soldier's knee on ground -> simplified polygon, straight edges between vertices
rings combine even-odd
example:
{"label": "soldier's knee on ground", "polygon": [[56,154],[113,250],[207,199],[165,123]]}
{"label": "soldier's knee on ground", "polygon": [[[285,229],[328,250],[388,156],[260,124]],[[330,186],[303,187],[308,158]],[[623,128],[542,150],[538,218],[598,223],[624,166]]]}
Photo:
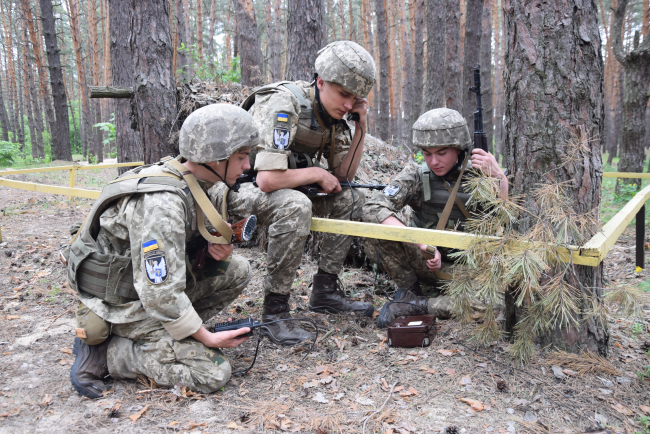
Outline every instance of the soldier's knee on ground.
{"label": "soldier's knee on ground", "polygon": [[273,236],[290,232],[296,232],[298,236],[304,236],[309,234],[309,229],[311,224],[312,210],[312,204],[308,197],[297,191],[289,189],[283,189],[272,193],[272,199],[271,207],[273,211],[271,217],[272,221],[269,226],[269,235]]}
{"label": "soldier's knee on ground", "polygon": [[107,339],[110,333],[110,323],[99,317],[80,301],[76,311],[76,336],[80,338],[85,343],[89,345],[99,345]]}
{"label": "soldier's knee on ground", "polygon": [[229,268],[228,273],[232,273],[233,284],[232,286],[236,287],[239,291],[240,294],[246,286],[252,277],[252,270],[250,264],[248,260],[238,255],[233,255]]}

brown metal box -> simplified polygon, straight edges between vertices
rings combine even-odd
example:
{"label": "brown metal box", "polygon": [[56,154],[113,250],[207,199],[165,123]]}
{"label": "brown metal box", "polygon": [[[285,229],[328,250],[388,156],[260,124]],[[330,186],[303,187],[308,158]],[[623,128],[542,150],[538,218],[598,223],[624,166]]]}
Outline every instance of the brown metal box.
{"label": "brown metal box", "polygon": [[435,325],[435,315],[422,315],[418,316],[410,316],[408,317],[402,316],[395,319],[388,328],[388,344],[392,347],[404,347],[408,348],[415,347],[424,347],[429,346],[436,332]]}

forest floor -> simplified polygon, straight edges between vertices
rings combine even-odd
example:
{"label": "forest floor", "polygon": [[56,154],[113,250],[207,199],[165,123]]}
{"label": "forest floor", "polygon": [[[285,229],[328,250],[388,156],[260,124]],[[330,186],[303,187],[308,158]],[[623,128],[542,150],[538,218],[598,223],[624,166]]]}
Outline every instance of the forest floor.
{"label": "forest floor", "polygon": [[[647,433],[641,426],[650,409],[650,376],[649,335],[650,307],[645,305],[645,318],[640,322],[618,317],[609,320],[611,371],[580,374],[568,363],[562,364],[565,379],[555,378],[548,354],[542,351],[535,361],[521,368],[508,357],[508,341],[495,342],[488,348],[475,348],[466,342],[474,325],[464,326],[453,320],[438,321],[438,334],[429,347],[415,349],[393,348],[386,345],[386,332],[377,328],[374,319],[343,315],[318,315],[307,311],[308,287],[317,266],[306,254],[293,287],[292,306],[295,316],[305,316],[317,324],[320,331],[318,345],[308,356],[300,349],[275,346],[264,339],[255,367],[244,377],[233,377],[223,390],[213,394],[198,394],[182,389],[158,389],[144,383],[117,381],[101,400],[82,399],[70,384],[69,375],[73,354],[75,295],[65,282],[65,269],[57,258],[69,239],[68,227],[85,218],[93,202],[0,187],[0,225],[3,236],[0,255],[0,432],[91,432],[100,433],[157,432],[236,432],[363,433],[440,433],[582,433],[596,426],[595,419],[615,433]],[[255,275],[241,297],[211,322],[223,321],[229,317],[260,317],[265,260],[262,249],[238,247],[235,252],[249,259]],[[634,272],[634,226],[629,227],[604,260],[604,273],[609,282],[645,283],[648,271]],[[375,276],[368,268],[346,268],[341,279],[353,296],[372,297],[378,310],[384,302],[383,297],[371,293]],[[224,351],[236,371],[249,366],[257,339],[251,339],[238,348]],[[115,170],[78,172],[77,185],[97,189],[115,176]],[[11,178],[67,185],[67,172],[51,172]],[[393,159],[387,154],[376,165],[380,167]],[[380,176],[362,181],[385,181]]]}

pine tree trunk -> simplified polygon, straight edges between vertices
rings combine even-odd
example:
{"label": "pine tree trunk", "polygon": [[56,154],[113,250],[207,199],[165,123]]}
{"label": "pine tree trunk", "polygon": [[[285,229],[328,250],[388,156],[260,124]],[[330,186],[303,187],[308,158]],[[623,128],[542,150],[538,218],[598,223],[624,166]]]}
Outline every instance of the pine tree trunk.
{"label": "pine tree trunk", "polygon": [[[613,48],[614,54],[622,66],[625,75],[623,108],[622,131],[619,154],[618,172],[639,172],[643,171],[645,128],[645,112],[648,102],[648,83],[650,83],[650,38],[646,38],[639,46],[638,33],[634,39],[634,44],[630,52],[625,53],[620,35],[624,20],[627,0],[618,0],[613,19]],[[640,179],[628,179],[622,178],[617,181],[617,190],[620,183],[635,184],[641,189]]]}
{"label": "pine tree trunk", "polygon": [[68,103],[64,86],[64,80],[57,41],[55,24],[51,0],[40,0],[41,11],[43,23],[43,31],[48,62],[53,99],[54,103],[55,121],[56,128],[52,129],[52,151],[53,159],[59,160],[72,161],[72,156],[70,146],[69,122],[68,111]]}
{"label": "pine tree trunk", "polygon": [[[109,11],[111,38],[111,46],[110,53],[112,69],[113,86],[133,87],[134,82],[134,58],[129,41],[131,37],[131,28],[134,0],[111,0]],[[143,152],[139,134],[132,126],[131,116],[132,110],[131,101],[126,99],[115,99],[115,106],[116,146],[118,163],[139,161],[143,161]],[[130,169],[126,168],[121,168],[121,173]]]}
{"label": "pine tree trunk", "polygon": [[[507,45],[505,86],[506,96],[506,165],[513,176],[512,194],[523,198],[522,206],[535,216],[539,212],[531,193],[537,184],[546,183],[552,178],[554,182],[564,182],[567,195],[574,200],[575,213],[585,213],[599,208],[602,166],[599,142],[588,139],[601,136],[604,120],[602,94],[603,86],[603,66],[596,8],[593,1],[576,0],[540,2],[512,0],[504,0]],[[568,351],[589,350],[602,355],[607,355],[608,331],[586,315],[588,309],[585,302],[579,328],[557,330],[541,337],[543,347],[549,344]],[[575,271],[568,284],[585,292],[586,300],[602,296],[602,263],[599,267],[573,266]],[[567,143],[573,137],[583,138],[587,147],[574,164],[565,164],[567,152],[578,152]],[[520,220],[520,230],[526,232],[532,224],[528,216]]]}
{"label": "pine tree trunk", "polygon": [[188,57],[186,52],[189,42],[186,38],[185,23],[183,4],[184,0],[175,0],[176,24],[176,36],[175,34],[176,41],[175,45],[176,49],[176,62],[175,71],[177,71],[177,78],[179,82],[183,82],[189,79],[188,68]]}
{"label": "pine tree trunk", "polygon": [[[361,17],[363,37],[363,45],[370,53],[374,53],[374,42],[372,36],[372,21],[371,16],[369,13],[368,0],[361,0]],[[368,131],[372,131],[374,124],[376,113],[374,109],[375,90],[374,92],[375,85],[368,96],[367,127]]]}
{"label": "pine tree trunk", "polygon": [[488,150],[494,154],[493,135],[494,137],[493,116],[494,106],[492,88],[492,0],[482,0],[483,4],[482,27],[482,31],[480,53],[481,79],[484,129],[487,138]]}
{"label": "pine tree trunk", "polygon": [[348,12],[349,20],[348,35],[348,39],[352,41],[355,41],[356,33],[354,26],[353,11],[352,4],[352,0],[348,0]]}
{"label": "pine tree trunk", "polygon": [[339,13],[340,29],[341,39],[345,39],[346,32],[345,31],[345,16],[344,5],[343,0],[338,0],[339,9]]}
{"label": "pine tree trunk", "polygon": [[30,118],[29,122],[30,128],[30,139],[32,146],[32,155],[36,154],[36,158],[44,158],[43,133],[43,122],[42,113],[39,104],[38,88],[34,82],[34,76],[28,48],[28,33],[26,19],[22,19],[23,29],[24,74],[24,78],[27,101],[26,107]]}
{"label": "pine tree trunk", "polygon": [[203,59],[204,54],[203,51],[203,21],[202,4],[202,0],[197,0],[197,10],[196,21],[197,29],[196,33],[197,37],[197,47],[198,55],[199,59]]}
{"label": "pine tree trunk", "polygon": [[[88,29],[90,37],[90,57],[91,63],[90,67],[93,85],[99,86],[99,57],[97,35],[97,10],[96,0],[88,0],[86,4],[88,19]],[[97,127],[92,126],[94,141],[93,145],[98,164],[103,162],[103,138],[101,129]],[[94,122],[90,122],[94,125],[102,122],[101,104],[101,100],[95,100],[92,104],[92,108],[94,116]]]}
{"label": "pine tree trunk", "polygon": [[[476,109],[476,95],[468,90],[470,87],[474,86],[474,73],[473,68],[480,64],[482,27],[483,0],[467,0],[466,6],[464,40],[463,73],[462,100],[462,113],[466,120],[471,134],[473,134],[474,130],[473,114]],[[483,80],[484,75],[482,72],[481,77]],[[482,82],[482,89],[484,87]]]}
{"label": "pine tree trunk", "polygon": [[[113,81],[110,73],[111,69],[110,56],[110,28],[109,17],[110,13],[108,4],[108,0],[100,0],[101,21],[102,46],[103,64],[103,71],[102,76],[103,84],[107,85]],[[107,119],[115,110],[115,100],[111,99],[103,99],[99,101],[102,105],[102,112]],[[107,151],[112,152],[115,148],[115,143],[109,143]],[[107,138],[109,133],[104,133]]]}
{"label": "pine tree trunk", "polygon": [[463,94],[461,88],[462,78],[461,74],[460,39],[460,6],[458,0],[446,0],[445,39],[444,88],[445,86],[445,107],[462,112],[463,100]]}
{"label": "pine tree trunk", "polygon": [[402,68],[402,117],[402,127],[401,125],[402,140],[410,149],[411,145],[411,123],[412,111],[413,89],[413,73],[411,49],[412,45],[408,33],[408,25],[406,18],[404,2],[402,0],[399,4],[399,20],[401,32],[401,41],[400,46],[402,55],[400,61]]}
{"label": "pine tree trunk", "polygon": [[[389,129],[391,138],[395,138],[399,139],[400,135],[400,123],[401,117],[399,114],[400,110],[399,85],[397,62],[396,37],[395,38],[396,31],[394,11],[388,8],[388,1],[384,0],[384,7],[386,11],[389,57],[388,81],[391,85],[389,90],[390,110],[390,116]],[[398,84],[393,86],[393,83]]]}
{"label": "pine tree trunk", "polygon": [[329,26],[331,30],[332,34],[332,36],[331,40],[336,40],[337,38],[335,26],[334,21],[335,13],[333,9],[333,5],[332,0],[327,0],[327,16],[329,19]]}
{"label": "pine tree trunk", "polygon": [[134,63],[134,92],[133,101],[139,131],[140,141],[143,145],[143,153],[145,164],[153,163],[168,155],[177,155],[179,150],[170,143],[169,136],[172,131],[177,112],[176,85],[172,69],[172,42],[168,23],[170,11],[166,2],[142,2],[136,1],[132,17],[130,45]]}
{"label": "pine tree trunk", "polygon": [[446,23],[445,8],[446,3],[442,0],[426,0],[427,51],[426,74],[426,91],[423,101],[424,108],[420,111],[425,112],[435,108],[445,107],[445,72],[446,40],[446,27],[450,23]]}
{"label": "pine tree trunk", "polygon": [[263,80],[260,68],[263,63],[261,47],[259,40],[254,8],[252,0],[233,0],[236,17],[236,30],[238,41],[238,50],[240,54],[241,76],[241,84],[248,86],[258,86],[262,84]]}
{"label": "pine tree trunk", "polygon": [[[272,81],[281,81],[281,45],[279,28],[281,19],[280,10],[280,0],[274,0],[273,5],[272,5],[271,1],[266,2],[267,22],[267,32],[269,44],[269,64]],[[316,19],[322,22],[323,18],[321,17]],[[322,16],[322,1],[321,1],[321,14]],[[293,9],[289,3],[289,10]],[[288,22],[286,26],[290,26]],[[290,36],[288,40],[292,40]],[[289,32],[288,27],[286,32]]]}
{"label": "pine tree trunk", "polygon": [[314,64],[319,50],[325,46],[325,39],[323,17],[324,8],[322,0],[288,0],[287,32],[288,36],[288,68],[286,72],[286,79],[292,81],[298,80],[311,81],[314,69]]}
{"label": "pine tree trunk", "polygon": [[[11,83],[9,70],[8,65],[8,56],[6,53],[6,45],[2,43],[3,53],[2,60],[5,62],[2,66],[4,67],[0,68],[0,72],[5,71],[5,82],[7,90],[7,98],[8,124],[8,128],[9,132],[15,133],[15,117],[13,100],[13,93],[14,91]],[[15,140],[11,139],[9,140],[13,142]]]}
{"label": "pine tree trunk", "polygon": [[[24,149],[26,144],[27,134],[24,121],[26,116],[28,119],[28,125],[27,127],[30,131],[30,144],[34,141],[35,131],[32,135],[33,123],[28,86],[26,86],[24,74],[25,68],[25,58],[24,45],[22,41],[22,32],[18,24],[19,14],[16,10],[16,20],[12,20],[12,34],[16,35],[16,49],[17,54],[16,63],[16,74],[18,78],[19,92],[19,105],[21,113],[20,119],[21,127],[19,141],[21,145],[20,150],[21,154],[24,154]],[[22,82],[19,77],[23,78]]]}
{"label": "pine tree trunk", "polygon": [[[11,38],[11,31],[4,31],[5,42],[4,49],[5,49],[6,69],[7,73],[9,102],[10,114],[12,118],[11,122],[13,127],[12,131],[14,132],[14,142],[18,141],[18,132],[20,128],[18,114],[17,79],[16,81],[13,53],[13,46]],[[8,5],[8,9],[5,13],[4,2],[0,1],[0,11],[2,15],[3,29],[10,30],[11,16],[11,1]],[[7,20],[6,12],[9,16]]]}
{"label": "pine tree trunk", "polygon": [[230,15],[230,10],[228,10],[227,15],[225,26],[227,32],[224,39],[225,39],[226,62],[226,66],[229,71],[231,69],[232,59],[232,52],[231,37],[232,29]]}
{"label": "pine tree trunk", "polygon": [[504,96],[503,69],[504,63],[502,30],[504,27],[499,18],[500,4],[499,0],[494,0],[494,16],[495,42],[495,51],[494,56],[495,72],[494,76],[495,78],[493,96],[494,94],[494,101],[495,149],[495,156],[503,156],[503,145],[505,136],[504,131]]}
{"label": "pine tree trunk", "polygon": [[410,0],[415,3],[412,6],[413,10],[414,46],[414,64],[413,68],[414,72],[413,81],[413,103],[411,121],[411,127],[417,119],[424,111],[422,108],[423,96],[424,62],[424,37],[423,32],[425,24],[426,9],[424,0]]}
{"label": "pine tree trunk", "polygon": [[[189,2],[188,0],[182,0],[183,11],[183,15],[182,15],[184,22],[183,28],[184,32],[183,39],[182,39],[185,43],[187,49],[189,49],[192,44],[192,34],[190,26],[190,16],[191,14]],[[186,73],[186,79],[190,81],[193,76],[193,67],[191,55],[187,56]]]}
{"label": "pine tree trunk", "polygon": [[[213,58],[215,57],[214,45],[215,25],[216,0],[211,0],[211,3],[209,19],[210,22],[209,27],[209,40],[208,49],[210,57]],[[224,28],[224,34],[225,32],[225,26]]]}
{"label": "pine tree trunk", "polygon": [[8,133],[10,128],[10,124],[8,115],[5,104],[3,87],[2,82],[2,78],[0,75],[0,122],[2,129],[2,141],[9,141],[9,135]]}
{"label": "pine tree trunk", "polygon": [[377,19],[377,42],[379,49],[380,56],[379,73],[379,82],[380,88],[378,101],[379,111],[377,121],[377,135],[383,140],[387,140],[389,136],[389,90],[390,86],[389,77],[389,61],[388,46],[387,27],[386,12],[384,8],[384,0],[375,0],[375,7]]}

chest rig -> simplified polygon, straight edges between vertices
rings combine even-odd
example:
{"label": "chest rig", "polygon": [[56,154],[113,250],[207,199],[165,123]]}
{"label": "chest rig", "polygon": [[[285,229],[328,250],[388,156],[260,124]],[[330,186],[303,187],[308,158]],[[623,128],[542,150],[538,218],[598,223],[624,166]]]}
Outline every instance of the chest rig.
{"label": "chest rig", "polygon": [[[290,81],[283,81],[263,86],[247,97],[240,107],[248,111],[255,102],[255,96],[277,92],[289,91],[298,99],[300,110],[296,133],[292,145],[287,149],[292,152],[289,158],[289,168],[293,169],[319,166],[320,157],[325,153],[328,157],[328,162],[330,169],[333,165],[335,136],[337,123],[328,123],[324,118],[320,105],[315,96],[315,84],[310,87],[310,98],[305,98],[303,90]],[[345,122],[340,122],[348,132],[349,128]]]}
{"label": "chest rig", "polygon": [[[167,160],[182,176],[167,172],[140,174],[142,170],[153,165],[141,166],[127,172],[108,184],[94,204],[89,214],[63,254],[66,261],[68,282],[71,288],[83,295],[91,295],[113,304],[118,304],[139,298],[133,283],[133,270],[130,249],[123,255],[104,253],[96,241],[100,230],[100,216],[110,207],[116,204],[120,199],[139,194],[169,192],[176,194],[182,199],[184,205],[186,226],[193,231],[198,229],[202,236],[212,243],[228,244],[233,233],[214,208],[194,177],[179,161],[167,157],[155,165],[162,165]],[[204,215],[210,222],[224,236],[211,236],[205,226]],[[192,208],[196,208],[196,219],[192,213]],[[222,212],[225,216],[225,200]],[[222,264],[224,270],[228,264]]]}
{"label": "chest rig", "polygon": [[[453,170],[444,177],[440,177],[434,174],[424,161],[418,171],[420,175],[422,195],[421,202],[421,208],[414,211],[411,223],[412,226],[423,228],[431,228],[437,226],[446,205],[453,191],[456,182],[463,182],[458,179],[460,172],[459,170]],[[470,217],[465,205],[469,199],[469,195],[464,190],[462,185],[460,185],[454,199],[454,203],[445,226],[446,229],[453,229],[459,221],[462,229],[462,223]]]}

